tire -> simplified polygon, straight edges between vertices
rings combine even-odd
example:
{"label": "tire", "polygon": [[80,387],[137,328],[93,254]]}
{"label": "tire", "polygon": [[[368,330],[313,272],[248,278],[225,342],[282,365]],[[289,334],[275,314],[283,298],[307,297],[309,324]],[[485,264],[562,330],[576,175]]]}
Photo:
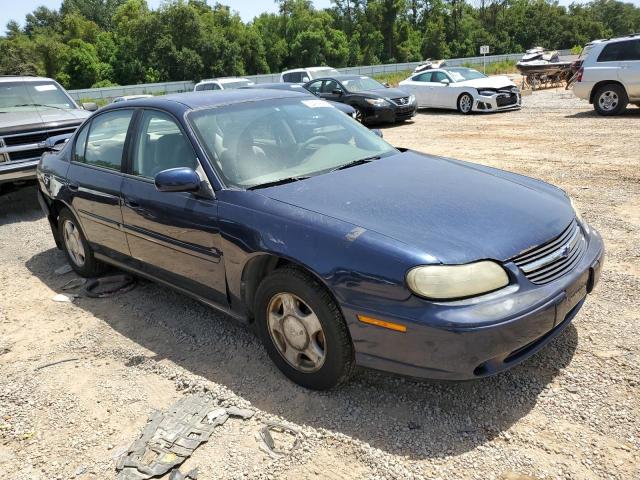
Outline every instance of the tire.
{"label": "tire", "polygon": [[309,275],[295,267],[284,267],[276,270],[262,281],[256,293],[255,303],[256,327],[269,356],[279,369],[292,381],[304,387],[315,390],[326,390],[347,381],[354,369],[354,350],[346,324],[339,308],[329,293]]}
{"label": "tire", "polygon": [[473,103],[473,97],[468,93],[464,93],[458,98],[457,107],[458,111],[463,114],[467,115],[472,113]]}
{"label": "tire", "polygon": [[617,115],[624,111],[628,103],[628,96],[623,86],[616,84],[607,84],[598,88],[593,98],[593,103],[595,111],[602,116],[610,116]]}
{"label": "tire", "polygon": [[107,265],[95,259],[93,252],[75,216],[71,213],[69,209],[65,208],[60,211],[58,222],[58,227],[63,248],[70,265],[76,273],[83,277],[95,277],[107,270]]}

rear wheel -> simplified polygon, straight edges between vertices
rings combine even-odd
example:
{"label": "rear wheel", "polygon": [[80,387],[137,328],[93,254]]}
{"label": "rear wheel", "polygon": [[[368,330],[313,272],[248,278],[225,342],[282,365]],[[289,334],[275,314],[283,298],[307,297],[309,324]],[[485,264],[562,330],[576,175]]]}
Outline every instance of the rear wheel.
{"label": "rear wheel", "polygon": [[93,251],[87,241],[79,225],[79,223],[69,210],[66,208],[59,213],[58,227],[61,235],[63,247],[71,266],[75,272],[84,277],[93,277],[98,275],[106,270],[106,265],[94,258]]}
{"label": "rear wheel", "polygon": [[473,102],[473,97],[467,93],[463,93],[458,99],[458,111],[464,114],[469,114],[472,112]]}
{"label": "rear wheel", "polygon": [[364,117],[363,113],[362,112],[359,108],[354,106],[355,113],[355,117],[354,117],[359,123],[363,123]]}
{"label": "rear wheel", "polygon": [[261,283],[256,294],[255,308],[257,327],[264,345],[271,359],[288,378],[302,386],[316,390],[325,390],[344,382],[349,378],[354,366],[354,355],[353,348],[345,321],[337,305],[327,291],[310,276],[297,268],[285,267],[276,270]]}
{"label": "rear wheel", "polygon": [[608,84],[598,88],[594,96],[593,101],[594,108],[598,114],[605,116],[610,116],[620,114],[626,107],[628,103],[628,98],[625,90],[621,85],[615,84]]}

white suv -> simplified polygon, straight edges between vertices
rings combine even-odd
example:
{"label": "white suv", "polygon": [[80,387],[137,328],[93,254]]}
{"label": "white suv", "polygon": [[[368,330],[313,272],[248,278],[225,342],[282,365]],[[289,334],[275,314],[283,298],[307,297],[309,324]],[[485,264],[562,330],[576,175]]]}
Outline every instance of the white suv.
{"label": "white suv", "polygon": [[602,115],[615,115],[621,113],[630,102],[640,106],[640,33],[625,37],[595,41],[586,46],[581,57],[582,63],[577,75],[577,79],[573,87],[575,95],[592,103],[596,112]]}
{"label": "white suv", "polygon": [[314,79],[333,76],[340,74],[337,70],[331,67],[308,67],[306,68],[299,68],[285,71],[281,73],[280,82],[289,83],[295,83],[302,84]]}
{"label": "white suv", "polygon": [[245,78],[237,77],[225,77],[223,78],[218,78],[203,80],[195,85],[194,92],[215,90],[236,89],[253,85],[255,83]]}

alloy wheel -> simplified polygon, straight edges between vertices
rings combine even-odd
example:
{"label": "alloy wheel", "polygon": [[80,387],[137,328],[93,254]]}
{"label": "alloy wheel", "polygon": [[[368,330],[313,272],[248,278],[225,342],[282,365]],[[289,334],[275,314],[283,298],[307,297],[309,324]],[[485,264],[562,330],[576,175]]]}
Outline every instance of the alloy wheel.
{"label": "alloy wheel", "polygon": [[471,111],[473,101],[470,95],[464,94],[460,99],[460,108],[463,113],[467,113]]}
{"label": "alloy wheel", "polygon": [[608,112],[614,110],[618,106],[619,102],[619,98],[617,93],[613,91],[608,90],[599,95],[598,102],[601,109]]}
{"label": "alloy wheel", "polygon": [[363,121],[363,115],[361,110],[357,108],[355,110],[355,119],[360,123],[364,122]]}
{"label": "alloy wheel", "polygon": [[78,227],[70,220],[65,220],[63,224],[63,235],[65,246],[71,259],[78,267],[82,267],[84,265],[86,257],[84,248]]}
{"label": "alloy wheel", "polygon": [[279,353],[292,367],[301,372],[308,373],[318,371],[324,364],[326,357],[325,335],[321,324],[316,314],[302,299],[291,293],[280,293],[273,296],[267,308],[268,330],[272,341]]}

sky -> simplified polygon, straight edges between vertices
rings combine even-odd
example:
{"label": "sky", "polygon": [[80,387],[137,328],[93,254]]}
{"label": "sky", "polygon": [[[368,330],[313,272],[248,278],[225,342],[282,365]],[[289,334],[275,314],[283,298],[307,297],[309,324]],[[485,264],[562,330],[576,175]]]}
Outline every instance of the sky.
{"label": "sky", "polygon": [[[0,28],[2,28],[11,20],[16,20],[23,26],[26,14],[31,12],[41,5],[45,6],[52,9],[58,9],[63,0],[0,0]],[[229,6],[240,14],[244,21],[250,21],[256,16],[266,11],[273,12],[277,12],[277,4],[272,0],[219,0],[219,3]],[[316,8],[325,8],[330,6],[330,0],[314,0],[313,2]],[[161,4],[162,0],[147,0],[148,5],[152,8],[156,8]],[[207,0],[210,5],[216,4],[215,0]]]}

